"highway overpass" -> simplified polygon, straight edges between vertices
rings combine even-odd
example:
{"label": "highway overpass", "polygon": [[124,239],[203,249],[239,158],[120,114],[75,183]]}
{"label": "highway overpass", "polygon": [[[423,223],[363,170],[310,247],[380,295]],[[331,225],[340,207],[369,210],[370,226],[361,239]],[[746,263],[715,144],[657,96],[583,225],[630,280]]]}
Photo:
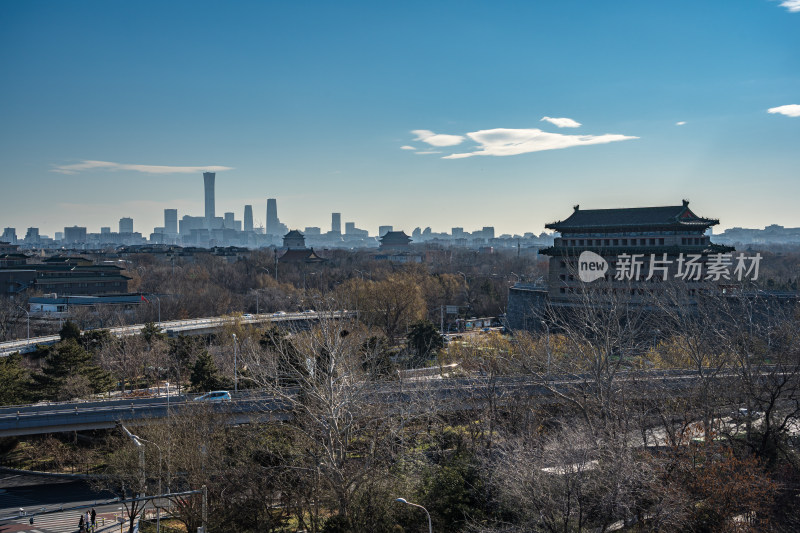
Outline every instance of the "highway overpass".
{"label": "highway overpass", "polygon": [[[277,313],[215,317],[167,321],[156,323],[169,337],[175,337],[181,334],[190,335],[204,335],[213,333],[224,326],[236,324],[295,323],[310,322],[316,321],[321,317],[343,318],[356,316],[356,311],[346,311],[320,312],[306,311],[308,312],[289,313],[281,312]],[[0,356],[7,356],[16,352],[26,353],[34,351],[37,345],[49,345],[57,343],[61,338],[57,335],[51,335],[24,339],[19,339],[0,343]],[[138,334],[144,328],[144,324],[108,328],[109,332],[114,336],[120,337]]]}
{"label": "highway overpass", "polygon": [[[232,401],[213,404],[193,401],[197,395],[162,396],[150,398],[116,399],[101,401],[63,402],[0,408],[0,437],[113,428],[119,421],[129,425],[145,424],[194,407],[205,406],[213,412],[227,415],[230,424],[284,420],[292,415],[286,401],[262,391],[247,391],[235,396]],[[364,400],[369,403],[387,405],[389,412],[406,411],[455,411],[482,408],[490,398],[500,405],[526,398],[538,404],[564,403],[560,393],[568,394],[580,390],[590,394],[595,384],[585,376],[555,377],[545,382],[531,376],[527,377],[475,378],[455,378],[406,381],[391,381],[371,384],[365,392]],[[673,370],[621,373],[614,385],[624,387],[629,398],[650,398],[655,390],[667,390],[676,395],[690,394],[698,380],[697,372]],[[718,375],[714,378],[719,384],[734,383],[740,378],[732,373]]]}

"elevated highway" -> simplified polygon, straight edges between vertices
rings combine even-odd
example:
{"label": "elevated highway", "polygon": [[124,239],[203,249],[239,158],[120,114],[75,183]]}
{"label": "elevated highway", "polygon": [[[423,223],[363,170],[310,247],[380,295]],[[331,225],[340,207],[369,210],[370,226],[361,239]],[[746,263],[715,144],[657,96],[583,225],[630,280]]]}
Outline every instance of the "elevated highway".
{"label": "elevated highway", "polygon": [[[181,334],[188,335],[204,335],[213,333],[226,325],[242,324],[293,323],[312,322],[317,320],[321,317],[342,318],[355,316],[357,312],[344,310],[321,313],[311,311],[294,313],[287,313],[283,312],[275,313],[251,315],[229,316],[167,321],[156,323],[169,337],[175,337]],[[57,343],[61,338],[57,335],[51,335],[24,339],[19,339],[0,343],[0,356],[7,356],[16,352],[26,353],[34,351],[37,345],[49,345]],[[111,335],[118,337],[135,335],[141,332],[146,324],[135,325],[107,328]]]}
{"label": "elevated highway", "polygon": [[[262,391],[247,391],[234,396],[233,400],[214,404],[193,401],[195,396],[185,395],[99,401],[52,403],[0,408],[0,437],[113,428],[118,421],[130,425],[145,424],[203,406],[215,413],[224,414],[231,424],[285,420],[292,415],[287,401]],[[439,411],[449,412],[482,408],[491,400],[500,405],[525,400],[540,404],[564,403],[563,395],[579,392],[591,394],[596,385],[584,376],[554,377],[544,382],[533,377],[471,378],[456,378],[372,383],[363,393],[363,400],[368,404],[388,406],[388,412],[404,411],[421,412]],[[625,387],[627,398],[650,398],[656,390],[668,391],[673,395],[691,395],[699,378],[695,371],[650,371],[621,374],[614,386]],[[722,386],[735,383],[739,377],[732,373],[716,375],[714,379]],[[288,395],[297,394],[296,390],[286,389]]]}

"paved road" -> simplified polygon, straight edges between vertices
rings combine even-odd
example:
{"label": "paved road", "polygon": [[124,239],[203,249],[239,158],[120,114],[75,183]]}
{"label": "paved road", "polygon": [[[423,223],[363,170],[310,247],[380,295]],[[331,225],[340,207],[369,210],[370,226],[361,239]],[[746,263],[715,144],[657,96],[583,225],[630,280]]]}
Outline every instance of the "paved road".
{"label": "paved road", "polygon": [[[252,315],[212,317],[158,322],[157,325],[170,336],[197,331],[216,330],[225,325],[237,322],[251,324],[256,324],[266,322],[293,322],[315,320],[321,317],[342,318],[355,316],[357,312],[344,310],[320,313],[310,311],[294,313],[287,313],[283,312]],[[16,352],[26,353],[34,350],[37,344],[44,345],[54,344],[60,340],[58,334],[40,337],[0,342],[0,356],[6,356]],[[144,324],[108,328],[111,335],[119,337],[138,334],[143,328]]]}
{"label": "paved road", "polygon": [[[26,514],[65,507],[72,507],[82,505],[92,505],[97,501],[106,501],[113,498],[112,494],[93,491],[86,481],[68,478],[12,473],[0,471],[0,533],[8,533],[20,531],[35,533],[77,533],[80,511],[68,511],[34,517],[34,525],[29,524],[29,517],[19,517],[20,509],[24,509]],[[98,531],[118,531],[119,527],[115,522],[115,513],[119,514],[120,504],[97,507],[98,517]]]}

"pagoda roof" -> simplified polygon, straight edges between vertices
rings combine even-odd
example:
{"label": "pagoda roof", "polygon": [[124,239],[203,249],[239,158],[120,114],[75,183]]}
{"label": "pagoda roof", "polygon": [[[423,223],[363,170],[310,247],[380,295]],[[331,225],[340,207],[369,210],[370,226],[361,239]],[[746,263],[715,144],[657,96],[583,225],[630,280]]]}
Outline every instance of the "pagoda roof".
{"label": "pagoda roof", "polygon": [[328,261],[326,259],[321,257],[316,254],[313,249],[288,249],[279,259],[280,262],[295,262],[316,263]]}
{"label": "pagoda roof", "polygon": [[411,238],[403,231],[390,231],[383,235],[380,240],[382,244],[407,244],[411,242]]}
{"label": "pagoda roof", "polygon": [[284,237],[284,239],[289,238],[304,238],[303,234],[298,230],[290,230]]}
{"label": "pagoda roof", "polygon": [[582,210],[576,205],[572,214],[565,220],[548,224],[544,227],[561,232],[566,231],[577,231],[590,229],[649,227],[682,227],[698,229],[715,225],[720,222],[716,219],[711,219],[697,216],[688,207],[689,202],[684,200],[682,205],[657,207]]}

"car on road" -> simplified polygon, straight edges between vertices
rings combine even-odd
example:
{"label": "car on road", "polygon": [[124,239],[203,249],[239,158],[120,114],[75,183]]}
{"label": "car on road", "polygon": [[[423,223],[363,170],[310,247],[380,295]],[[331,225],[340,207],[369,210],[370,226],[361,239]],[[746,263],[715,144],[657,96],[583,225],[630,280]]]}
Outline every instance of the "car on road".
{"label": "car on road", "polygon": [[232,399],[229,391],[219,390],[221,391],[212,391],[205,394],[194,399],[194,401],[213,402],[218,402],[229,401]]}
{"label": "car on road", "polygon": [[254,318],[254,315],[252,314],[247,313],[242,315],[242,318],[246,319],[250,319]]}

